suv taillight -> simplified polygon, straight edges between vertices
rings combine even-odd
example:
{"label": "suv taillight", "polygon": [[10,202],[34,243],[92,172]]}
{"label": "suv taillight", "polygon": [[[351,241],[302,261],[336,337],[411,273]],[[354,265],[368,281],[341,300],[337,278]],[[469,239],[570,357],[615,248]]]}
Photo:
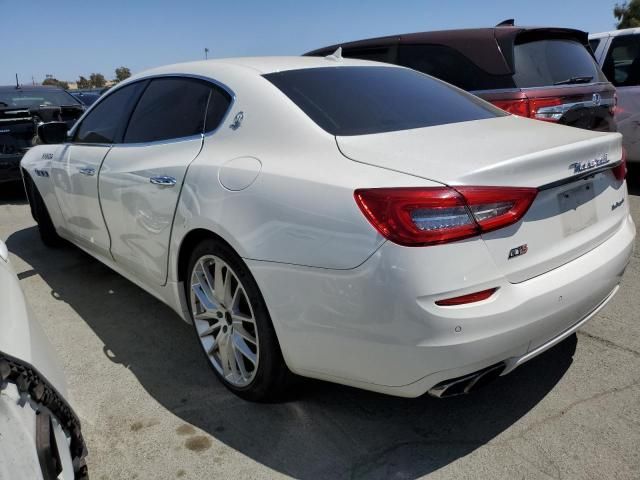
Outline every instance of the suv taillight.
{"label": "suv taillight", "polygon": [[496,106],[512,114],[545,121],[556,122],[562,117],[563,113],[561,106],[563,102],[562,98],[554,97],[549,97],[545,98],[522,99],[508,100],[496,100],[491,102]]}
{"label": "suv taillight", "polygon": [[418,187],[359,189],[354,192],[356,202],[365,216],[381,235],[395,243],[406,246],[423,246],[447,243],[471,237],[516,223],[523,217],[531,205],[537,194],[536,188],[490,187],[464,187],[452,188],[446,187]]}

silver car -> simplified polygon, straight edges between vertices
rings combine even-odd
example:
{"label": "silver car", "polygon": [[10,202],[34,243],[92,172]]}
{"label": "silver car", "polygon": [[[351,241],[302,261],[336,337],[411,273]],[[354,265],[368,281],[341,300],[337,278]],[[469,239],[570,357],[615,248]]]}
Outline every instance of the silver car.
{"label": "silver car", "polygon": [[623,144],[626,150],[628,162],[639,163],[640,159],[640,28],[633,28],[594,34],[589,35],[589,42],[596,58],[607,78],[616,87],[618,101],[615,116],[619,132],[623,134]]}

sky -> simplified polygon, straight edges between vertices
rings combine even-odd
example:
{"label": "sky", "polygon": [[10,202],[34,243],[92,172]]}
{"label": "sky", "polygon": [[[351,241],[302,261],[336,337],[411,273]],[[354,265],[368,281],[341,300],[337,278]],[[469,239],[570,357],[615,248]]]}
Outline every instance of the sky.
{"label": "sky", "polygon": [[164,64],[203,59],[205,47],[209,49],[209,58],[263,55],[297,55],[326,45],[375,36],[444,29],[492,26],[506,18],[515,18],[517,24],[572,27],[596,33],[615,29],[615,20],[611,12],[616,0],[438,0],[370,0],[365,2],[326,0],[312,2],[271,0],[210,1],[200,0],[110,0],[102,1],[0,0],[0,45],[4,46],[0,60],[0,85],[14,84],[16,72],[21,83],[41,82],[48,73],[61,80],[74,81],[81,75],[88,77],[91,72],[102,73],[108,79],[114,78],[115,67],[128,66],[133,73]]}

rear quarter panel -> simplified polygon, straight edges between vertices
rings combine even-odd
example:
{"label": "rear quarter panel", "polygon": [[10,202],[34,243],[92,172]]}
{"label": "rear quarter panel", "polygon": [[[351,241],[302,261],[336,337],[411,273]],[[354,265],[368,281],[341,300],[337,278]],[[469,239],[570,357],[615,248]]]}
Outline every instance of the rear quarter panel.
{"label": "rear quarter panel", "polygon": [[[403,186],[430,185],[429,181],[397,172],[352,162],[341,155],[336,145],[335,138],[321,129],[276,88],[258,77],[261,84],[245,89],[236,88],[237,100],[224,125],[214,134],[206,138],[202,152],[189,168],[175,218],[171,246],[174,271],[172,279],[176,279],[177,253],[184,237],[190,231],[200,228],[216,233],[229,243],[242,257],[257,260],[336,269],[351,269],[362,263],[384,242],[384,238],[369,224],[355,203],[353,193],[356,188],[379,186]],[[248,177],[253,179],[246,188],[230,190],[220,183],[221,177]],[[228,127],[238,112],[243,112],[245,118],[240,128],[234,130]],[[234,160],[250,158],[258,160],[249,162]],[[249,168],[254,172],[242,171]]]}

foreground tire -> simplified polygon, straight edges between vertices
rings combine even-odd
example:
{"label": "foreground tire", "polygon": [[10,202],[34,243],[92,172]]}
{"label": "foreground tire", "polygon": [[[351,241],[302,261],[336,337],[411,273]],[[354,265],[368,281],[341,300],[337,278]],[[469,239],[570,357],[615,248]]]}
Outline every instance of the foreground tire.
{"label": "foreground tire", "polygon": [[188,265],[185,289],[195,333],[209,364],[223,384],[235,394],[247,400],[261,402],[276,401],[283,398],[291,375],[284,362],[274,329],[263,298],[253,277],[240,257],[227,246],[212,239],[207,239],[198,244],[193,250]]}
{"label": "foreground tire", "polygon": [[54,226],[43,199],[37,188],[31,179],[25,177],[25,185],[31,208],[33,218],[37,223],[41,239],[44,244],[50,247],[58,247],[64,244],[64,240],[58,235]]}

